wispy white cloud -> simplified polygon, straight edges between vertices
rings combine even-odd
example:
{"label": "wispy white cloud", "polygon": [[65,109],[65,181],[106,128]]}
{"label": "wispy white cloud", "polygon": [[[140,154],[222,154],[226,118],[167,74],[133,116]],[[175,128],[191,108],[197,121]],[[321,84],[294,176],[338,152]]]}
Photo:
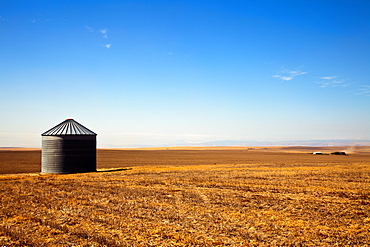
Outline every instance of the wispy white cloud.
{"label": "wispy white cloud", "polygon": [[85,26],[86,29],[91,32],[94,32],[93,28],[92,28],[89,26]]}
{"label": "wispy white cloud", "polygon": [[303,75],[309,73],[301,69],[291,70],[284,69],[272,76],[275,78],[278,78],[285,81],[289,81],[293,79],[297,76]]}
{"label": "wispy white cloud", "polygon": [[323,77],[318,77],[322,80],[318,81],[315,82],[320,85],[320,87],[324,88],[327,87],[345,87],[351,85],[348,83],[344,83],[347,81],[342,79],[341,80],[336,78],[338,78],[338,76],[327,76]]}
{"label": "wispy white cloud", "polygon": [[103,29],[99,31],[103,34],[103,38],[108,39],[107,30],[108,29]]}
{"label": "wispy white cloud", "polygon": [[[342,79],[338,76],[325,76],[323,77],[319,77],[320,80],[319,81],[315,81],[315,83],[319,84],[321,88],[328,88],[333,87],[331,88],[338,87],[346,87],[352,85],[353,83],[347,81],[349,80]],[[358,90],[358,92],[354,94],[356,95],[369,96],[370,98],[370,85],[362,85]]]}
{"label": "wispy white cloud", "polygon": [[277,75],[272,76],[275,78],[279,78],[285,81],[288,81],[293,79],[293,77],[291,76],[287,76]]}
{"label": "wispy white cloud", "polygon": [[361,91],[355,94],[358,95],[370,96],[370,85],[364,85],[358,90]]}
{"label": "wispy white cloud", "polygon": [[[108,39],[108,33],[107,35],[108,29],[101,29],[95,32],[95,31],[92,27],[88,26],[85,26],[85,27],[89,32],[93,32],[96,33],[101,34],[104,39]],[[108,50],[111,46],[111,44],[106,44],[102,46],[106,48],[108,48]]]}
{"label": "wispy white cloud", "polygon": [[293,70],[291,71],[286,71],[286,73],[288,73],[292,75],[293,76],[303,75],[309,73],[304,71],[298,70]]}
{"label": "wispy white cloud", "polygon": [[327,80],[332,80],[338,77],[336,76],[327,76],[323,77],[320,77],[320,79]]}

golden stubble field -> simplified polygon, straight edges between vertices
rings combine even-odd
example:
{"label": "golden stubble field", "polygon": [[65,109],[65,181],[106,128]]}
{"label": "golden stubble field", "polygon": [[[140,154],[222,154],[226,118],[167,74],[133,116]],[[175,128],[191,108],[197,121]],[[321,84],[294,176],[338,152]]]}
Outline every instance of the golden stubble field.
{"label": "golden stubble field", "polygon": [[338,149],[281,148],[277,148],[194,149],[132,150],[98,150],[98,172],[93,173],[60,175],[40,174],[40,150],[20,151],[0,150],[0,173],[19,172],[29,172],[22,174],[0,174],[0,246],[370,246],[370,147],[360,147],[348,156],[320,155],[308,154],[313,151],[342,151]]}

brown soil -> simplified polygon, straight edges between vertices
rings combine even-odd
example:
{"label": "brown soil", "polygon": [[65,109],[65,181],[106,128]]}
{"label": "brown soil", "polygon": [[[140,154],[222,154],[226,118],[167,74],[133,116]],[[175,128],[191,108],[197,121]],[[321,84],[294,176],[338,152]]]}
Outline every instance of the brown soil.
{"label": "brown soil", "polygon": [[[240,164],[263,163],[287,164],[294,163],[319,163],[323,162],[327,163],[356,162],[362,162],[369,161],[370,151],[370,147],[363,146],[359,146],[347,156],[321,155],[311,155],[315,151],[322,151],[325,155],[335,151],[343,151],[347,147],[187,147],[165,148],[129,149],[98,149],[97,156],[97,169],[129,167],[135,166],[152,165],[182,165],[219,164]],[[41,171],[41,149],[24,149],[20,148],[4,149],[0,149],[0,174],[25,173],[37,173]]]}

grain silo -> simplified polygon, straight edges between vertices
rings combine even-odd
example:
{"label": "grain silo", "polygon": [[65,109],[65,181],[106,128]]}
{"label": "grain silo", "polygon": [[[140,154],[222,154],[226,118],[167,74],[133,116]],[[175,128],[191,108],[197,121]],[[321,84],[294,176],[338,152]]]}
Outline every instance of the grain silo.
{"label": "grain silo", "polygon": [[41,173],[71,173],[92,172],[96,171],[96,138],[97,134],[72,119],[68,119],[42,134],[42,166]]}

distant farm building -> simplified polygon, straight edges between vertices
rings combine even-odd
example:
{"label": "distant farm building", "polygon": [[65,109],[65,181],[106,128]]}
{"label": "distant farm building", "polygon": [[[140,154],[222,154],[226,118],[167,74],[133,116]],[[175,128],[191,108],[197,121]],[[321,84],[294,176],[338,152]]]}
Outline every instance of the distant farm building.
{"label": "distant farm building", "polygon": [[346,153],[342,151],[343,152],[333,152],[330,154],[335,155],[348,155]]}
{"label": "distant farm building", "polygon": [[314,155],[322,155],[322,152],[313,152]]}
{"label": "distant farm building", "polygon": [[72,119],[68,119],[42,134],[42,164],[41,173],[75,173],[92,172],[96,171],[96,138],[97,134]]}

